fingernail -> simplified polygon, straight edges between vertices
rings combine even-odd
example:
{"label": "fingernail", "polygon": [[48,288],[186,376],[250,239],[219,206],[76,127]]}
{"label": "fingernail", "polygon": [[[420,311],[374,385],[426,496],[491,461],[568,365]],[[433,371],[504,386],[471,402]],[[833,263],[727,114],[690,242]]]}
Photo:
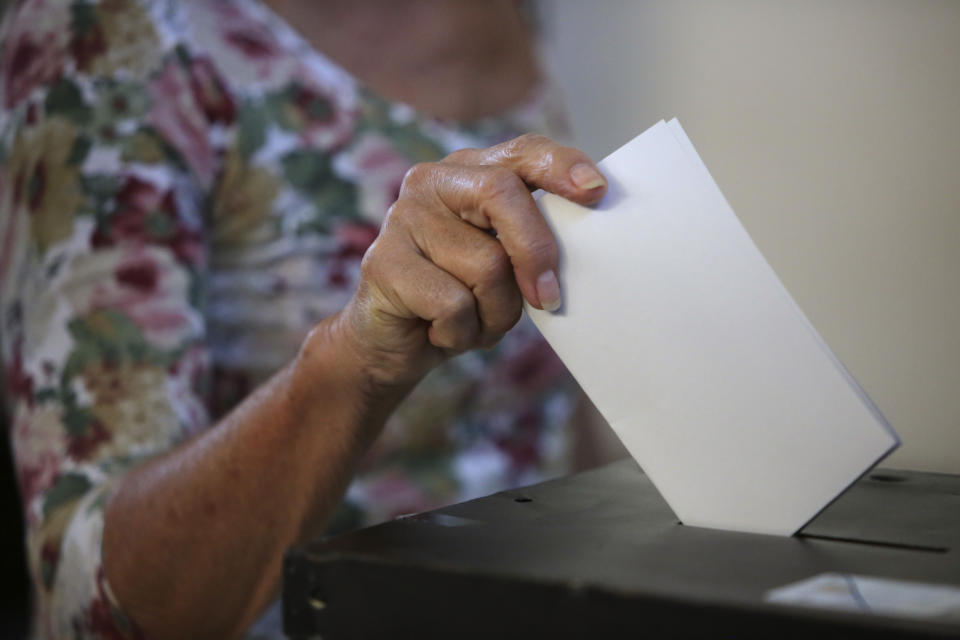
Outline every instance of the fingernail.
{"label": "fingernail", "polygon": [[570,170],[570,176],[573,183],[579,188],[585,190],[591,190],[605,185],[606,181],[600,173],[595,168],[588,164],[584,163],[580,163],[573,166]]}
{"label": "fingernail", "polygon": [[541,307],[545,310],[552,312],[558,310],[562,304],[560,289],[556,274],[553,270],[542,273],[538,278],[536,288]]}

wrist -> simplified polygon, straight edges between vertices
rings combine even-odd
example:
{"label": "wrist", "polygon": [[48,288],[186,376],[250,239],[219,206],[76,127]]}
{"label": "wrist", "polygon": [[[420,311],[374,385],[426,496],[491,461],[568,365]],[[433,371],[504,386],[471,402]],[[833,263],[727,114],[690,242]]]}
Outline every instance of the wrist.
{"label": "wrist", "polygon": [[[347,422],[360,425],[363,432],[375,437],[382,425],[413,385],[397,385],[385,384],[378,375],[376,367],[365,354],[344,313],[340,312],[317,324],[304,340],[291,368],[290,389],[293,402],[309,411],[316,410],[328,418],[332,407],[347,412]],[[324,399],[337,399],[333,403]]]}

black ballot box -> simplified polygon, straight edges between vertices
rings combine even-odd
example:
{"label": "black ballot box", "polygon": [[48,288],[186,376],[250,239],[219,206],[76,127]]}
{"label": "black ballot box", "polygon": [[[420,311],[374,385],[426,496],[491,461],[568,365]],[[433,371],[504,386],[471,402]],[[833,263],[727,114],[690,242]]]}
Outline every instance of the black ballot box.
{"label": "black ballot box", "polygon": [[723,531],[681,525],[635,462],[626,460],[592,471],[427,512],[291,549],[285,559],[283,583],[284,632],[291,638],[619,638],[960,638],[960,476],[876,469],[862,478],[793,538]]}

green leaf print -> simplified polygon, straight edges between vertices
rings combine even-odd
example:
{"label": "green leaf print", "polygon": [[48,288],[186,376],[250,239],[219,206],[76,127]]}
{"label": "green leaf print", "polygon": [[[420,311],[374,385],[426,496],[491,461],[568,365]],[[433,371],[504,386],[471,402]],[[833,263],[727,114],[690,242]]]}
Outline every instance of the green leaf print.
{"label": "green leaf print", "polygon": [[40,566],[41,580],[44,587],[48,590],[52,589],[56,573],[56,562],[58,558],[50,558],[41,553]]}
{"label": "green leaf print", "polygon": [[389,139],[394,148],[413,162],[435,161],[447,155],[446,151],[433,139],[424,134],[423,123],[418,119],[399,122],[390,116],[392,104],[365,90],[363,94],[361,114],[358,130],[374,131]]}
{"label": "green leaf print", "polygon": [[118,121],[141,117],[147,112],[151,104],[149,93],[144,85],[134,82],[122,82],[110,79],[100,81],[95,85],[98,94],[93,117],[94,125],[98,127],[112,125]]}
{"label": "green leaf print", "polygon": [[91,514],[104,511],[106,507],[110,493],[106,487],[100,487],[95,498],[89,502],[85,511],[86,514]]}
{"label": "green leaf print", "polygon": [[148,214],[145,221],[146,230],[152,238],[159,239],[166,239],[171,237],[177,231],[176,226],[169,216],[155,211]]}
{"label": "green leaf print", "polygon": [[86,408],[82,408],[71,405],[65,409],[63,416],[64,425],[68,434],[74,437],[83,437],[88,433],[95,420],[93,414]]}
{"label": "green leaf print", "polygon": [[92,487],[92,483],[83,475],[76,473],[66,473],[59,478],[52,488],[45,493],[43,509],[44,517],[48,517],[50,513],[58,507],[68,503],[81,497]]}
{"label": "green leaf print", "polygon": [[270,119],[284,129],[297,132],[303,131],[311,123],[323,123],[331,119],[335,114],[335,108],[329,97],[317,91],[312,90],[294,82],[282,89],[267,96],[264,101],[264,106]]}
{"label": "green leaf print", "polygon": [[81,185],[84,192],[100,200],[106,200],[111,198],[116,195],[122,185],[122,178],[114,175],[106,174],[88,174],[81,176]]}
{"label": "green leaf print", "polygon": [[316,195],[314,200],[318,218],[322,218],[328,228],[330,218],[345,219],[359,219],[357,199],[357,190],[354,184],[343,181],[331,176]]}
{"label": "green leaf print", "polygon": [[397,126],[390,128],[387,134],[393,146],[413,163],[428,161],[433,161],[446,155],[445,151],[434,141],[424,136],[419,126],[409,125],[411,126]]}
{"label": "green leaf print", "polygon": [[169,150],[152,127],[143,127],[131,135],[127,136],[121,139],[122,161],[152,165],[164,162],[168,158]]}
{"label": "green leaf print", "polygon": [[281,127],[288,130],[294,130],[298,127],[296,127],[288,112],[287,106],[293,98],[293,94],[290,86],[265,96],[262,103],[262,112],[264,117],[277,124]]}
{"label": "green leaf print", "polygon": [[45,110],[48,115],[60,115],[81,126],[90,123],[92,111],[85,101],[79,87],[67,78],[62,78],[50,88],[45,100]]}
{"label": "green leaf print", "polygon": [[102,174],[80,174],[80,181],[82,192],[88,196],[77,210],[78,215],[95,217],[99,226],[106,224],[106,220],[112,215],[114,208],[108,205],[109,201],[118,193],[122,185],[122,178],[117,176]]}
{"label": "green leaf print", "polygon": [[205,279],[201,274],[191,271],[191,276],[189,280],[188,299],[190,305],[194,308],[201,309],[206,308],[206,293],[207,289]]}
{"label": "green leaf print", "polygon": [[82,165],[86,158],[92,146],[92,141],[88,136],[82,135],[78,135],[75,140],[68,157],[68,161],[71,165],[78,166]]}
{"label": "green leaf print", "polygon": [[56,400],[59,396],[59,393],[57,389],[53,387],[37,389],[34,393],[34,402],[37,404],[42,404],[47,402]]}
{"label": "green leaf print", "polygon": [[268,122],[267,115],[261,107],[249,103],[243,105],[239,112],[237,123],[238,130],[237,137],[238,149],[245,159],[252,157],[266,142],[266,133]]}
{"label": "green leaf print", "polygon": [[119,364],[124,362],[165,365],[169,362],[172,355],[151,345],[134,322],[122,312],[112,309],[95,311],[69,321],[68,330],[74,340],[74,348],[67,360],[63,375],[65,381],[80,373],[93,363]]}
{"label": "green leaf print", "polygon": [[297,232],[302,233],[310,230],[325,233],[329,230],[331,218],[358,220],[357,193],[356,186],[337,177],[332,169],[330,157],[326,152],[314,150],[296,150],[284,156],[281,161],[284,176],[290,185],[313,199],[315,206],[315,215],[298,226]]}
{"label": "green leaf print", "polygon": [[97,20],[94,6],[88,2],[84,1],[77,1],[72,4],[70,9],[71,13],[71,27],[76,37],[82,36],[95,27]]}
{"label": "green leaf print", "polygon": [[178,43],[174,49],[174,53],[179,63],[186,69],[190,68],[193,59],[188,48],[181,43]]}
{"label": "green leaf print", "polygon": [[359,128],[383,131],[395,125],[390,115],[390,104],[378,96],[366,90],[361,90],[361,99],[359,100],[361,121],[360,119]]}
{"label": "green leaf print", "polygon": [[61,387],[68,387],[70,380],[84,370],[85,368],[99,359],[99,351],[93,343],[89,342],[76,342],[72,350],[65,363],[61,376]]}
{"label": "green leaf print", "polygon": [[334,179],[329,156],[324,151],[310,150],[296,150],[284,156],[281,160],[284,176],[291,185],[299,190],[311,195],[318,195],[325,186],[328,180]]}

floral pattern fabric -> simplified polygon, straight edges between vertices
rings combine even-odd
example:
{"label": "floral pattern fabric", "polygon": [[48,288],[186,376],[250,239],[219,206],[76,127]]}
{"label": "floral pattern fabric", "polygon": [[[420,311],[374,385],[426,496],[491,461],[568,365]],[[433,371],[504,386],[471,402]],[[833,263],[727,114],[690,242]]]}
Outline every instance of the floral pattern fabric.
{"label": "floral pattern fabric", "polygon": [[[256,0],[12,0],[0,25],[0,335],[13,450],[28,527],[28,552],[36,591],[35,636],[126,639],[140,634],[115,603],[100,563],[104,505],[111,486],[133,466],[208,427],[295,354],[309,328],[347,303],[358,281],[361,256],[370,245],[407,169],[416,162],[437,159],[462,146],[486,146],[529,130],[556,130],[552,101],[543,93],[510,113],[467,126],[429,118],[377,96],[314,50]],[[521,322],[495,350],[463,354],[430,374],[393,416],[362,466],[331,526],[343,530],[563,473],[568,457],[567,420],[576,391],[570,377],[531,326]]]}

